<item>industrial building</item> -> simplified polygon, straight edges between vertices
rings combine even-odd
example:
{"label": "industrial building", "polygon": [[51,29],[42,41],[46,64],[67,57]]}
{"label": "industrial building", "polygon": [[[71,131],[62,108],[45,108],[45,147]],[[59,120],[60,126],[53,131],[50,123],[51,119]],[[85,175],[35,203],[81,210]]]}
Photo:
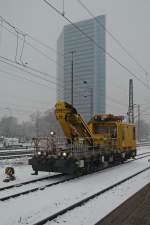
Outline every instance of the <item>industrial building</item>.
{"label": "industrial building", "polygon": [[[75,23],[78,27],[84,31],[88,35],[83,34],[72,25],[65,25],[58,39],[57,44],[57,100],[63,100],[73,105],[81,115],[87,121],[95,114],[105,113],[106,95],[106,77],[105,48],[105,15],[101,15],[96,17],[96,19],[90,19],[82,21]],[[91,37],[96,43],[104,49],[103,50],[95,45],[87,36]],[[102,26],[99,25],[102,24]]]}

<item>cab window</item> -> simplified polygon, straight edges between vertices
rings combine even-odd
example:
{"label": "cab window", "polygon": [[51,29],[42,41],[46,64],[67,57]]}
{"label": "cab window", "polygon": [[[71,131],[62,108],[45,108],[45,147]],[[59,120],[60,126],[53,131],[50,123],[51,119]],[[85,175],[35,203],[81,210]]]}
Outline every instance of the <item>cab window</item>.
{"label": "cab window", "polygon": [[137,139],[136,138],[136,134],[135,127],[133,127],[133,140]]}
{"label": "cab window", "polygon": [[125,128],[122,128],[122,140],[125,140]]}
{"label": "cab window", "polygon": [[111,127],[110,130],[111,138],[117,138],[117,131],[116,127]]}
{"label": "cab window", "polygon": [[98,133],[108,133],[109,132],[109,128],[106,126],[100,126],[96,125],[95,128],[95,132]]}
{"label": "cab window", "polygon": [[108,134],[112,137],[110,138],[116,138],[117,136],[117,132],[116,127],[106,126],[95,125],[94,129],[95,127],[95,133],[100,134]]}

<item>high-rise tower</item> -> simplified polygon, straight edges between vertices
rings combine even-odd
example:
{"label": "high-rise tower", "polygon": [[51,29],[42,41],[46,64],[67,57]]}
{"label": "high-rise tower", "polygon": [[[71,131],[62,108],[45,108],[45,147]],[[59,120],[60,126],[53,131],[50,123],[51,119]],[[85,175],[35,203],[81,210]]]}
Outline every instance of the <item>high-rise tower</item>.
{"label": "high-rise tower", "polygon": [[[58,55],[57,62],[58,60],[57,75],[58,82],[57,91],[57,100],[63,100],[67,102],[72,104],[83,117],[87,121],[95,114],[105,113],[106,85],[105,80],[105,75],[106,71],[105,66],[105,52],[99,48],[83,34],[72,25],[65,25],[60,35],[57,42],[57,47]],[[89,36],[100,46],[105,50],[105,31],[103,27],[96,21],[97,19],[105,27],[105,15],[96,17],[96,19],[92,19],[81,21],[75,24],[81,29]],[[58,84],[64,84],[62,86]]]}

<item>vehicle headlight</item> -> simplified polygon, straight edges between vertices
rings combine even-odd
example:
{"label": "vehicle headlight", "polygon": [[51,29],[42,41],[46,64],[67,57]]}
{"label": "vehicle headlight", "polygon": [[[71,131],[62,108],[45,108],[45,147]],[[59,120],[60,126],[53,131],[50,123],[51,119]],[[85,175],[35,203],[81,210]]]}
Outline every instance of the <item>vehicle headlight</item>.
{"label": "vehicle headlight", "polygon": [[54,136],[55,132],[53,131],[51,131],[50,134],[52,136]]}
{"label": "vehicle headlight", "polygon": [[68,155],[66,154],[68,153],[64,152],[61,154],[65,157]]}
{"label": "vehicle headlight", "polygon": [[41,155],[41,152],[39,150],[37,154],[40,155]]}

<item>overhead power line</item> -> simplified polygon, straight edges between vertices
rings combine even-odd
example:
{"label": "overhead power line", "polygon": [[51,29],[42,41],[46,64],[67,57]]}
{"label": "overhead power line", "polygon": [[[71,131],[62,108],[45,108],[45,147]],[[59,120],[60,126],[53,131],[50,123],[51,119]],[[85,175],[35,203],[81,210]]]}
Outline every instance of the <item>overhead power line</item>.
{"label": "overhead power line", "polygon": [[[11,110],[11,114],[14,114],[12,112],[12,111],[16,110],[14,111],[19,111],[21,113],[27,114],[27,113],[31,114],[35,112],[35,111],[28,110],[24,109],[18,109],[17,107],[13,107],[13,108],[9,106],[7,107],[8,106],[4,107],[0,106],[1,111],[3,108],[3,112],[4,111],[8,110],[7,111]],[[10,115],[12,116],[14,115],[12,115]]]}
{"label": "overhead power line", "polygon": [[2,41],[2,37],[3,25],[3,21],[1,19],[0,24],[0,46],[1,48]]}
{"label": "overhead power line", "polygon": [[[19,67],[16,66],[16,65],[6,62],[2,60],[0,60],[0,62],[2,62],[14,67],[18,69],[23,71],[24,72],[28,73],[35,77],[36,77],[36,75]],[[109,99],[113,102],[122,106],[127,107],[127,105],[119,102],[119,101],[109,96],[108,95],[108,99]],[[48,88],[51,88],[49,86],[42,84],[41,84],[36,81],[31,80],[27,79],[24,77],[22,78],[25,79],[33,83],[35,83],[39,85],[44,86]],[[8,74],[11,75],[11,74],[14,75],[14,74],[4,71],[3,72]],[[60,86],[60,89],[57,85],[57,89],[58,87],[59,91],[62,91],[63,89],[62,90]],[[51,81],[48,82],[51,82],[56,85],[58,83],[55,83]],[[16,76],[18,76],[17,74]]]}
{"label": "overhead power line", "polygon": [[[1,60],[0,58],[0,62],[4,63],[17,69],[29,74],[30,75],[36,78],[38,78],[42,80],[50,83],[51,84],[57,85],[59,86],[63,86],[59,84],[57,84],[57,82],[47,79],[43,77],[38,74],[36,74],[30,71],[28,71],[20,67],[22,65],[18,64],[14,65],[16,64],[11,60],[7,58],[0,56]],[[60,87],[59,87],[60,89],[62,88]]]}
{"label": "overhead power line", "polygon": [[[23,37],[17,36],[21,39],[23,38],[23,45],[21,54],[20,58],[22,58],[22,54],[24,46],[24,42],[25,43],[35,50],[43,55],[52,61],[55,62],[55,63],[63,68],[64,67],[60,64],[56,63],[56,61],[48,56],[39,49],[35,47],[31,44],[25,40],[25,38],[27,35],[28,34],[23,33],[25,34],[21,34],[23,35]],[[30,67],[26,64],[23,63],[21,59],[20,61],[22,62],[21,65],[18,61],[17,64],[20,64],[22,67],[22,65],[32,70],[32,71],[37,72],[43,75],[43,73],[45,74],[44,75],[48,77],[51,76],[53,79],[52,75],[45,73],[40,71],[34,68]],[[3,25],[4,30],[5,29],[12,34],[16,36],[17,34],[15,29],[15,32],[12,31]],[[28,36],[32,37],[32,38],[33,40],[38,42],[36,39],[31,36],[29,34]],[[62,84],[61,81],[56,80],[58,81],[56,82],[60,82],[60,84]],[[60,53],[63,55],[64,55],[62,52]],[[14,27],[13,24],[12,27]],[[123,91],[122,88],[121,90]],[[18,29],[17,27],[16,29]]]}
{"label": "overhead power line", "polygon": [[[14,76],[18,76],[17,77],[25,79],[25,80],[40,86],[48,87],[46,88],[50,89],[50,86],[48,86],[44,84],[42,84],[36,81],[29,79],[25,77],[20,76],[17,74],[15,74],[11,72],[11,73],[4,70],[0,70],[0,72],[4,73],[8,75],[13,76],[13,80],[14,80]],[[109,96],[108,95],[108,100],[112,102],[121,106],[122,107],[127,108],[127,105],[119,102],[118,100],[113,98]],[[1,63],[1,59],[0,61]]]}
{"label": "overhead power line", "polygon": [[[106,103],[106,106],[113,108],[114,108],[114,105],[111,104],[115,104],[116,106],[116,103],[112,101],[109,101],[109,103]],[[124,108],[126,107],[118,104],[118,105],[120,108]],[[123,114],[125,114],[127,112],[125,111]],[[116,111],[116,107],[115,105],[115,109]],[[107,111],[107,110],[106,109],[106,111]]]}
{"label": "overhead power line", "polygon": [[150,105],[146,107],[142,110],[141,110],[140,114],[141,112],[141,114],[149,109],[150,109]]}
{"label": "overhead power line", "polygon": [[[57,53],[57,50],[49,45],[34,37],[30,34],[26,32],[24,32],[15,26],[11,24],[11,23],[1,16],[0,15],[0,20],[6,23],[6,24],[12,28],[17,30],[21,33],[26,35],[32,39],[34,41],[38,43],[42,46],[48,49],[53,51],[53,52]],[[62,53],[58,51],[58,53],[62,54]]]}
{"label": "overhead power line", "polygon": [[111,37],[120,47],[128,56],[129,57],[135,62],[138,67],[140,67],[145,74],[146,75],[148,75],[148,73],[145,68],[140,64],[142,63],[139,63],[137,59],[127,50],[124,46],[114,35],[115,34],[111,34],[113,33],[109,31],[98,19],[91,11],[81,0],[77,0],[78,2],[88,13],[97,23],[98,24],[108,33]]}
{"label": "overhead power line", "polygon": [[[57,61],[43,52],[43,51],[38,48],[34,46],[26,40],[25,42],[25,36],[26,38],[27,34],[22,35],[23,37],[18,36],[18,33],[16,32],[14,32],[10,30],[6,27],[3,25],[1,26],[10,33],[15,36],[17,36],[17,44],[18,46],[18,39],[22,39],[23,41],[23,45],[21,53],[21,59],[23,54],[23,49],[25,44],[29,46],[33,49],[39,53],[43,56],[46,57],[46,58],[60,67],[64,68],[63,67],[63,65],[59,63],[57,63]],[[17,49],[16,50],[19,48],[17,46]],[[24,64],[23,61],[22,64]]]}
{"label": "overhead power line", "polygon": [[[17,99],[15,98],[21,97],[21,98],[23,101],[24,99],[23,104],[25,103],[24,107],[25,105],[26,107],[26,102],[27,104],[31,104],[30,106],[28,105],[31,109],[31,105],[32,107],[34,103],[36,105],[38,104],[39,107],[39,103],[41,105],[45,105],[46,107],[50,105],[50,102],[49,101],[45,102],[47,101],[43,101],[39,100],[39,97],[37,97],[36,101],[35,99],[31,99],[31,97],[27,97],[27,98],[23,96],[20,95],[19,97],[17,94],[11,93],[11,96],[14,101]],[[3,103],[7,103],[5,102],[7,101],[3,99],[3,102],[1,99],[0,101],[1,106]],[[11,102],[13,101],[11,99],[10,102],[7,102],[10,106],[11,104],[15,105],[16,104]],[[43,106],[42,107],[43,109]]]}
{"label": "overhead power line", "polygon": [[120,105],[121,106],[127,109],[128,107],[128,105],[120,102],[120,101],[117,100],[109,96],[107,96],[108,100],[110,100],[110,101]]}
{"label": "overhead power line", "polygon": [[[28,34],[22,31],[18,28],[13,25],[2,17],[0,16],[1,21],[5,22],[7,25],[14,29],[15,32],[13,32],[7,28],[2,24],[2,27],[12,34],[16,36],[17,36],[17,44],[16,48],[15,61],[11,60],[11,62],[19,64],[21,66],[23,66],[35,72],[41,73],[40,74],[49,77],[47,78],[52,77],[50,78],[55,79],[57,78],[52,75],[48,73],[41,71],[30,66],[22,62],[22,57],[24,45],[25,43],[30,46],[30,47],[36,51],[37,51],[41,54],[46,57],[53,62],[63,69],[63,65],[57,63],[55,59],[53,59],[45,54],[45,53],[25,40],[25,37],[28,36],[32,37],[32,39],[33,39],[37,40],[35,38]],[[18,41],[20,38],[23,39],[23,44],[21,52],[20,59],[21,63],[17,61],[18,45]],[[57,83],[60,83],[60,86],[62,86],[62,82],[58,80],[57,79]],[[24,37],[20,37],[19,35],[19,31],[23,36]]]}
{"label": "overhead power line", "polygon": [[[38,70],[28,66],[24,66],[34,71],[35,72],[36,70],[36,72],[44,74],[44,73]],[[116,102],[118,104],[122,105],[124,104],[120,104],[119,101],[118,103],[116,99],[114,102]],[[19,64],[21,66],[23,65],[19,63],[16,64]],[[35,48],[35,47],[31,45],[31,47]],[[39,51],[41,50],[37,49],[35,50]],[[12,26],[10,27],[17,28],[13,26]],[[16,34],[12,32],[14,35]],[[8,23],[9,25],[11,24],[9,23]],[[34,38],[33,38],[34,40],[36,39]],[[29,45],[31,44],[29,43],[28,43]],[[11,62],[15,63],[12,61],[11,61]],[[47,74],[46,74],[46,75],[50,76]],[[111,98],[111,101],[114,101],[112,100]],[[42,51],[41,54],[43,53]],[[28,36],[30,36],[29,34]],[[84,32],[84,31],[83,30],[83,32]],[[25,36],[25,33],[24,34]],[[85,34],[86,34],[86,33],[85,32]],[[91,37],[91,39],[92,39],[92,38]],[[94,41],[94,40],[93,39],[93,41]],[[7,58],[7,60],[8,60],[8,59]],[[26,72],[27,72],[27,71],[26,70]],[[124,105],[124,107],[125,107],[125,106]]]}
{"label": "overhead power line", "polygon": [[46,48],[50,49],[54,52],[63,56],[64,56],[63,52],[60,51],[55,49],[55,48],[52,47],[48,45],[34,37],[29,34],[27,35],[34,41],[38,43]]}
{"label": "overhead power line", "polygon": [[63,15],[61,11],[60,11],[48,1],[46,0],[41,0],[43,1],[50,7],[58,14],[61,16],[68,22],[77,30],[81,33],[97,47],[101,50],[115,62],[126,71],[133,77],[146,87],[149,91],[150,89],[145,82],[142,81],[144,80],[142,80],[133,72],[126,66],[123,64],[116,58],[110,53],[107,51],[101,46],[92,38],[83,30],[76,24],[71,21],[71,19],[70,19],[64,15]]}
{"label": "overhead power line", "polygon": [[[17,77],[21,79],[22,80],[24,80],[34,84],[37,85],[45,87],[49,89],[52,88],[50,86],[40,83],[34,80],[28,79],[27,77],[21,76],[17,74],[11,73],[7,71],[3,70],[0,69],[0,71],[3,75],[5,73],[6,74],[13,77],[12,80],[15,80],[14,77]],[[3,77],[6,78],[6,77],[7,76]]]}
{"label": "overhead power line", "polygon": [[[29,109],[32,111],[31,108],[32,108],[31,105],[23,105],[25,106],[16,104],[13,103],[10,103],[5,101],[4,103],[6,104],[5,107],[9,108],[16,107],[16,108],[24,110]],[[36,109],[41,110],[43,111],[44,110],[42,109],[47,110],[47,106],[46,109],[44,106],[44,109],[42,105],[42,108],[39,108],[40,105],[39,104],[37,108],[37,106],[34,107],[35,111]]]}

